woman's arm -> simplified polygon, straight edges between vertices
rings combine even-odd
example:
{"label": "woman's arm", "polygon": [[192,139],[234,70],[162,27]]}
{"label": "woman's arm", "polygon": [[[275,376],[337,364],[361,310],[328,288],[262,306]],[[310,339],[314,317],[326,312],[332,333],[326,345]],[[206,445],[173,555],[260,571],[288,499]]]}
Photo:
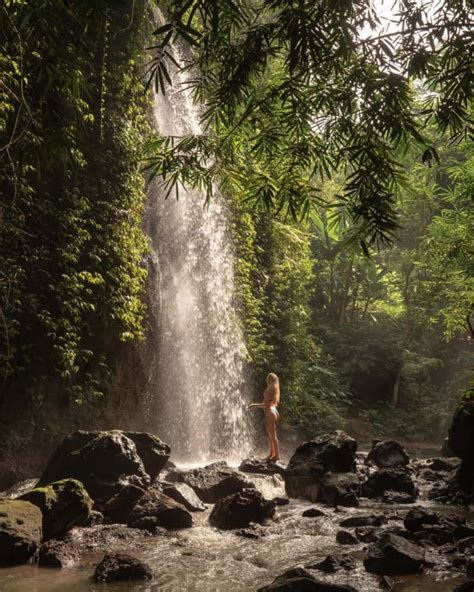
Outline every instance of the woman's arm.
{"label": "woman's arm", "polygon": [[263,403],[253,403],[249,405],[248,405],[247,409],[258,408],[264,408],[265,406],[265,404]]}

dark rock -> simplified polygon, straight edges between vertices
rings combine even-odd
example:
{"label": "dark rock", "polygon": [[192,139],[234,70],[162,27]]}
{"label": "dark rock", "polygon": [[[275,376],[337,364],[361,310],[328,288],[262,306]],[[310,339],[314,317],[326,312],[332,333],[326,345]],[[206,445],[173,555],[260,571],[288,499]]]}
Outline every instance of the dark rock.
{"label": "dark rock", "polygon": [[355,562],[353,558],[349,555],[341,554],[343,555],[328,555],[325,559],[318,563],[308,566],[308,568],[321,571],[325,573],[335,573],[341,569],[348,570],[353,570],[355,567]]}
{"label": "dark rock", "polygon": [[320,485],[318,500],[319,501],[333,507],[338,506],[353,507],[359,505],[358,498],[361,493],[361,487],[359,477],[353,473],[332,473],[324,477]]}
{"label": "dark rock", "polygon": [[279,576],[269,585],[259,588],[257,592],[268,592],[272,591],[285,592],[357,592],[357,590],[351,586],[342,584],[342,585],[317,580],[309,571],[302,567],[295,567],[285,572]]}
{"label": "dark rock", "polygon": [[409,464],[409,457],[405,449],[397,441],[374,441],[373,445],[366,458],[366,462],[371,462],[380,468],[390,468],[403,467]]}
{"label": "dark rock", "polygon": [[384,515],[361,515],[357,516],[351,516],[341,521],[339,525],[343,527],[352,527],[375,526],[380,526],[388,521]]}
{"label": "dark rock", "polygon": [[150,489],[140,498],[129,514],[128,519],[128,524],[132,525],[142,518],[153,516],[157,519],[157,525],[169,529],[174,529],[187,528],[193,526],[193,521],[192,516],[186,508],[161,492],[156,489]]}
{"label": "dark rock", "polygon": [[153,575],[149,566],[141,561],[129,555],[123,554],[110,554],[105,556],[101,562],[96,567],[93,578],[97,582],[131,581],[134,580],[147,580],[152,579]]}
{"label": "dark rock", "polygon": [[469,577],[473,577],[474,575],[474,558],[469,558],[466,562],[466,575]]}
{"label": "dark rock", "polygon": [[421,530],[425,525],[429,525],[438,524],[440,519],[438,515],[431,511],[421,507],[414,507],[408,511],[404,519],[404,525],[407,530],[415,532]]}
{"label": "dark rock", "polygon": [[470,465],[474,464],[473,452],[474,448],[474,401],[466,402],[461,403],[454,415],[449,431],[449,446],[454,455],[469,462]]}
{"label": "dark rock", "polygon": [[125,548],[129,549],[136,548],[140,551],[143,547],[142,539],[149,533],[145,531],[119,524],[112,525],[99,525],[92,528],[84,528],[79,531],[76,528],[70,531],[60,539],[69,544],[77,544],[78,534],[81,549],[93,550],[95,552],[109,553],[113,551],[120,551]]}
{"label": "dark rock", "polygon": [[163,442],[156,436],[152,434],[144,432],[123,432],[124,436],[132,440],[135,444],[137,452],[143,463],[146,472],[150,477],[152,484],[168,462],[170,451],[169,446]]}
{"label": "dark rock", "polygon": [[8,466],[0,464],[0,492],[10,489],[14,485],[21,480],[16,470]]}
{"label": "dark rock", "polygon": [[[145,471],[145,463],[155,478],[158,466],[159,448],[161,447],[161,462],[163,467],[169,455],[169,447],[154,436],[139,438],[137,433],[130,433],[138,443],[138,448],[134,441],[123,432],[116,430],[107,432],[92,432],[78,431],[66,437],[56,450],[41,477],[39,485],[44,485],[65,478],[75,478],[82,482],[94,500],[107,499],[116,494],[125,484],[131,483],[146,489],[150,484],[153,478]],[[144,452],[148,442],[150,449]],[[139,447],[143,455],[143,460],[139,453]]]}
{"label": "dark rock", "polygon": [[455,458],[434,458],[429,462],[428,467],[431,471],[438,472],[449,472],[454,470],[459,467],[460,463],[459,459]]}
{"label": "dark rock", "polygon": [[139,499],[144,495],[145,489],[131,483],[128,483],[121,488],[118,492],[104,503],[101,507],[104,517],[108,523],[119,523],[126,524],[128,521],[129,515]]}
{"label": "dark rock", "polygon": [[288,498],[284,497],[276,497],[272,499],[276,505],[277,506],[284,506],[289,504],[290,502],[290,500]]}
{"label": "dark rock", "polygon": [[370,547],[364,560],[364,565],[367,571],[382,575],[399,575],[413,573],[417,573],[422,567],[425,561],[425,554],[422,548],[415,544],[401,537],[391,533],[384,534]]}
{"label": "dark rock", "polygon": [[450,473],[448,479],[442,479],[438,478],[438,482],[431,489],[428,494],[428,498],[437,502],[461,505],[468,505],[474,500],[474,496],[470,492],[470,474],[467,467],[461,464],[459,469]]}
{"label": "dark rock", "polygon": [[183,472],[184,471],[175,471],[167,475],[167,481],[174,482],[183,482],[192,488],[203,503],[215,503],[222,498],[245,489],[254,487],[253,483],[244,476],[224,467],[219,463],[216,468],[214,464],[206,467]]}
{"label": "dark rock", "polygon": [[[451,566],[458,569],[463,567],[466,565],[467,559],[465,555],[461,555],[457,554],[451,558]],[[442,550],[445,551],[443,550],[447,547],[443,547]]]}
{"label": "dark rock", "polygon": [[449,430],[449,445],[452,450],[454,455],[461,458],[461,464],[456,474],[456,478],[454,484],[460,488],[467,498],[463,501],[467,503],[474,501],[474,456],[473,452],[474,448],[474,399],[462,401],[454,415],[451,426]]}
{"label": "dark rock", "polygon": [[209,520],[211,525],[224,530],[238,529],[248,527],[251,522],[262,524],[266,520],[274,515],[275,509],[275,505],[273,501],[268,501],[264,499],[260,492],[253,489],[246,489],[241,492],[235,493],[219,500],[214,507],[210,515]]}
{"label": "dark rock", "polygon": [[466,539],[472,537],[474,537],[474,527],[466,525],[457,525],[454,531],[454,537],[456,541],[458,541]]}
{"label": "dark rock", "polygon": [[469,580],[453,589],[453,592],[474,592],[474,580]]}
{"label": "dark rock", "polygon": [[238,469],[243,472],[250,473],[273,475],[274,474],[284,474],[285,468],[281,462],[277,461],[277,462],[267,459],[262,460],[257,458],[251,457],[251,458],[243,460]]}
{"label": "dark rock", "polygon": [[78,546],[74,544],[52,539],[40,545],[38,552],[38,563],[40,567],[63,568],[79,560],[80,556],[80,552]]}
{"label": "dark rock", "polygon": [[355,457],[357,445],[356,441],[341,431],[335,431],[321,436],[298,447],[289,462],[287,470],[284,474],[286,491],[290,497],[302,497],[316,502],[320,495],[320,483],[323,477],[328,471],[335,472],[349,472],[355,470]]}
{"label": "dark rock", "polygon": [[37,487],[19,498],[35,505],[41,510],[43,518],[43,533],[44,539],[55,538],[62,535],[73,527],[80,524],[90,516],[93,502],[81,483],[75,479],[66,479],[54,482],[42,487]]}
{"label": "dark rock", "polygon": [[16,499],[25,493],[35,488],[38,482],[38,478],[29,478],[16,483],[11,487],[7,490],[0,494],[0,498],[3,497],[14,499]]}
{"label": "dark rock", "polygon": [[416,495],[411,495],[407,493],[394,491],[385,491],[381,499],[384,503],[389,504],[413,504],[416,500]]}
{"label": "dark rock", "polygon": [[261,524],[250,523],[249,527],[235,530],[233,530],[233,534],[246,538],[253,539],[259,539],[267,535],[265,528]]}
{"label": "dark rock", "polygon": [[348,531],[343,530],[339,530],[336,535],[336,542],[343,545],[354,545],[359,543],[358,539],[351,533]]}
{"label": "dark rock", "polygon": [[42,536],[42,515],[40,510],[37,506],[25,501],[0,498],[0,566],[16,565],[26,563],[33,555],[41,542]]}
{"label": "dark rock", "polygon": [[185,483],[177,482],[171,485],[166,485],[163,489],[164,494],[181,504],[187,509],[192,512],[201,511],[206,511],[206,506],[201,501],[193,489]]}
{"label": "dark rock", "polygon": [[441,476],[441,478],[446,474],[443,472],[435,472],[428,468],[423,468],[419,470],[417,475],[420,480],[433,483],[434,482],[439,482]]}
{"label": "dark rock", "polygon": [[380,469],[369,477],[362,485],[363,495],[370,498],[375,498],[383,496],[384,492],[391,491],[405,493],[416,498],[417,493],[417,489],[410,475],[404,471],[399,469]]}
{"label": "dark rock", "polygon": [[163,471],[169,471],[176,470],[177,468],[176,464],[170,460],[168,459],[163,468]]}
{"label": "dark rock", "polygon": [[444,457],[453,457],[453,452],[450,447],[449,444],[449,438],[444,438],[443,443],[439,452],[440,455]]}
{"label": "dark rock", "polygon": [[416,542],[424,542],[439,546],[448,544],[454,542],[454,537],[453,528],[441,525],[435,525],[425,525],[422,530],[413,533],[412,540]]}
{"label": "dark rock", "polygon": [[227,462],[228,461],[222,460],[218,461],[215,461],[207,465],[202,469],[207,470],[222,470],[229,469],[229,466]]}
{"label": "dark rock", "polygon": [[135,521],[131,526],[134,530],[135,529],[143,530],[151,534],[156,535],[165,535],[167,532],[166,528],[162,527],[159,520],[156,516],[146,516]]}
{"label": "dark rock", "polygon": [[355,534],[357,538],[360,542],[369,543],[375,542],[379,535],[379,531],[376,527],[372,526],[365,526],[361,527],[355,527]]}
{"label": "dark rock", "polygon": [[317,508],[310,508],[306,510],[302,513],[303,518],[304,517],[315,517],[328,516],[323,511]]}
{"label": "dark rock", "polygon": [[461,540],[457,542],[457,547],[460,552],[465,553],[463,552],[468,552],[473,553],[474,551],[474,537],[470,537]]}
{"label": "dark rock", "polygon": [[104,521],[104,517],[102,513],[96,510],[91,510],[91,511],[88,517],[80,523],[79,522],[78,526],[88,528],[86,527],[91,527],[99,525],[102,525]]}

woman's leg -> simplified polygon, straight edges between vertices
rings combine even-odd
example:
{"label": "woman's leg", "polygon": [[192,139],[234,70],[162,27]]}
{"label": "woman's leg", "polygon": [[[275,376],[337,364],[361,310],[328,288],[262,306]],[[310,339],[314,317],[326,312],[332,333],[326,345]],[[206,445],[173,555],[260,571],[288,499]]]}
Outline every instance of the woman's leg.
{"label": "woman's leg", "polygon": [[269,437],[270,443],[270,458],[274,460],[279,460],[279,449],[278,440],[276,434],[276,429],[277,417],[275,413],[269,410],[266,414],[266,420],[267,432]]}
{"label": "woman's leg", "polygon": [[276,427],[278,422],[278,416],[276,413],[272,413],[273,419],[271,426],[271,432],[270,436],[272,441],[272,446],[273,452],[272,456],[273,460],[279,460],[280,458],[279,443],[277,435],[277,431]]}
{"label": "woman's leg", "polygon": [[269,442],[270,448],[269,458],[273,458],[275,453],[274,445],[273,432],[274,417],[273,413],[268,410],[265,410],[265,424],[268,438]]}

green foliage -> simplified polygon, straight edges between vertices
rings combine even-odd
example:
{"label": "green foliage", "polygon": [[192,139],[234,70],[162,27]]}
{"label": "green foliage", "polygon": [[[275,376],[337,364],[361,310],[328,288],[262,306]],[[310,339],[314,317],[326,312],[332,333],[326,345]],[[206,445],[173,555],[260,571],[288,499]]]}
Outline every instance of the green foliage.
{"label": "green foliage", "polygon": [[140,162],[147,107],[140,78],[147,27],[144,3],[127,2],[67,3],[51,0],[39,3],[20,0],[3,4],[0,14],[2,77],[0,87],[0,184],[0,360],[3,402],[11,392],[30,393],[30,398],[39,403],[54,390],[62,392],[65,399],[80,402],[102,394],[107,383],[112,356],[120,341],[141,338],[145,311],[142,293],[146,276],[143,258],[147,245],[140,227],[145,194]]}
{"label": "green foliage", "polygon": [[[344,427],[363,440],[378,436],[417,440],[442,438],[460,394],[466,387],[473,362],[469,347],[472,268],[471,158],[472,146],[466,143],[456,153],[449,147],[439,147],[440,163],[421,164],[412,151],[405,155],[405,173],[409,182],[399,195],[397,210],[401,225],[395,245],[368,258],[357,249],[353,239],[354,225],[349,217],[337,211],[341,182],[337,179],[320,186],[320,194],[332,208],[321,207],[312,212],[307,222],[297,223],[260,216],[248,218],[246,252],[246,286],[252,294],[253,310],[258,318],[252,337],[253,348],[261,354],[255,367],[259,386],[266,372],[273,369],[280,375],[282,383],[282,416],[284,423],[301,428],[309,437],[328,428]],[[239,206],[253,212],[244,192]],[[236,240],[238,246],[245,235],[237,229]],[[254,229],[249,242],[248,228]],[[434,132],[433,141],[438,144],[438,137]]]}
{"label": "green foliage", "polygon": [[[364,249],[392,240],[397,226],[396,198],[398,189],[406,183],[401,159],[412,142],[426,162],[438,160],[437,150],[426,133],[426,125],[433,124],[454,141],[467,136],[471,124],[469,108],[472,97],[472,18],[470,2],[446,0],[433,6],[399,0],[393,7],[393,18],[398,23],[385,32],[372,4],[362,0],[339,2],[332,0],[246,0],[242,2],[180,0],[167,3],[170,12],[168,22],[155,31],[156,41],[149,77],[163,92],[174,64],[168,47],[179,38],[194,49],[184,67],[192,73],[190,82],[197,101],[204,104],[202,120],[207,127],[206,135],[157,140],[150,144],[150,166],[156,173],[165,174],[171,188],[181,182],[203,187],[210,195],[214,184],[242,193],[254,206],[289,214],[294,218],[307,216],[312,208],[321,204],[319,181],[335,175],[343,176],[337,201],[349,212]],[[425,88],[422,104],[416,102],[416,83]]]}

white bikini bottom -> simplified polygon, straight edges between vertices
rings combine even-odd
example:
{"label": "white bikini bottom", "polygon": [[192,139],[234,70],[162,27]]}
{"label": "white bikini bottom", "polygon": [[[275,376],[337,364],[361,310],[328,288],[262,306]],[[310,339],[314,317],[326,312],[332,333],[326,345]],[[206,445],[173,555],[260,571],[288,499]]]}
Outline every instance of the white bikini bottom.
{"label": "white bikini bottom", "polygon": [[277,420],[279,419],[279,413],[276,407],[277,406],[271,406],[269,409],[274,415]]}

